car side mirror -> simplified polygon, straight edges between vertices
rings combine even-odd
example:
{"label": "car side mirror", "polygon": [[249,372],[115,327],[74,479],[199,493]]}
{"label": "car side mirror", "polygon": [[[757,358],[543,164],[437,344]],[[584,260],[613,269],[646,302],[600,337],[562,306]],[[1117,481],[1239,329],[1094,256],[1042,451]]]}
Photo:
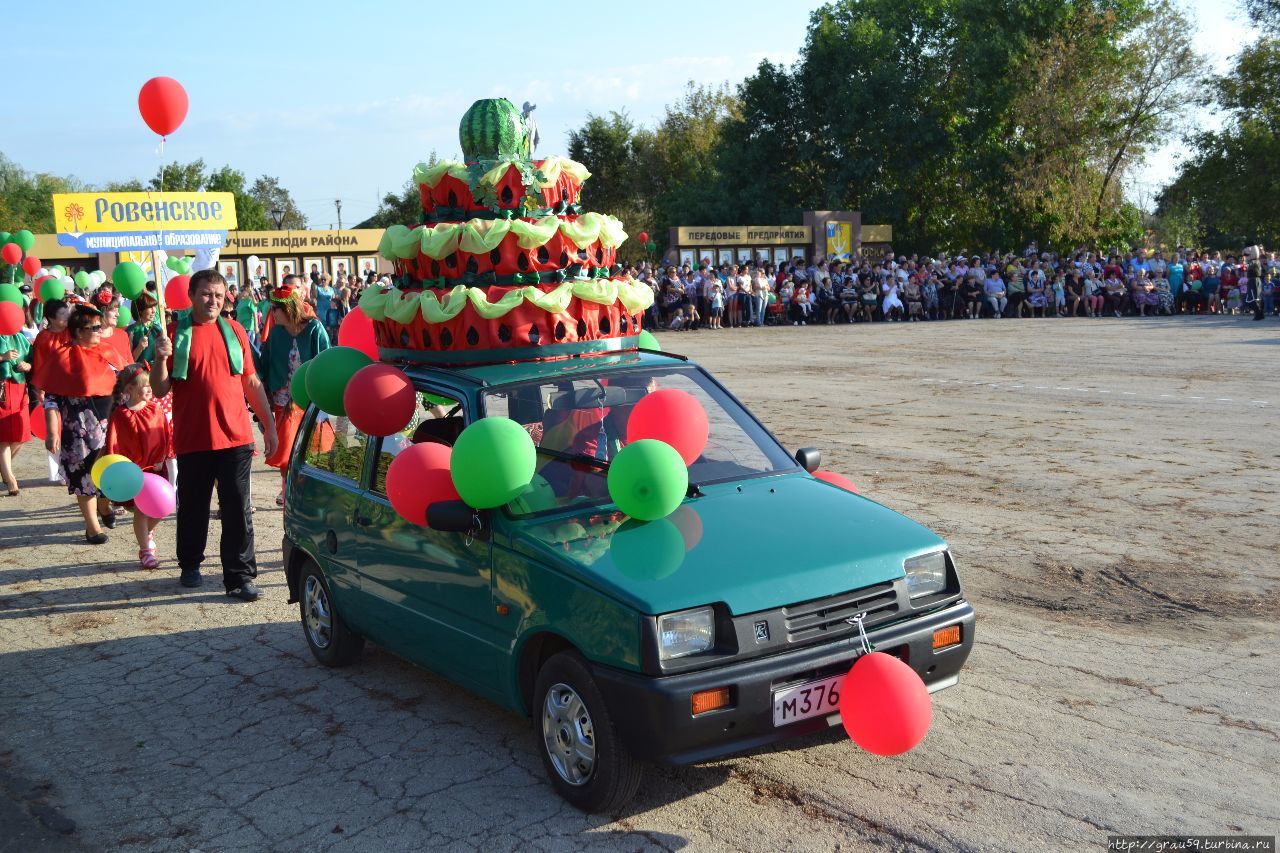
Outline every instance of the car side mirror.
{"label": "car side mirror", "polygon": [[487,533],[486,524],[486,513],[482,510],[476,510],[461,501],[438,501],[428,507],[426,516],[427,524],[431,529],[446,532],[465,533],[469,532],[478,537]]}
{"label": "car side mirror", "polygon": [[812,473],[820,468],[821,462],[821,451],[816,448],[801,448],[795,452],[795,459],[803,469],[810,473]]}

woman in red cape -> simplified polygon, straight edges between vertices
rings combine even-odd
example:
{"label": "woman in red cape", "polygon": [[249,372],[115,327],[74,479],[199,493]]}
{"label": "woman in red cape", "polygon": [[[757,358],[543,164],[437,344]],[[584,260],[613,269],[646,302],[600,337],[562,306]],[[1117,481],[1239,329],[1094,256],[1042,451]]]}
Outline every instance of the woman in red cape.
{"label": "woman in red cape", "polygon": [[[38,437],[44,438],[50,433],[57,433],[60,429],[56,408],[46,408],[45,396],[36,379],[41,363],[50,359],[55,348],[67,340],[66,328],[70,310],[68,303],[62,300],[55,299],[44,302],[42,311],[45,327],[38,332],[32,345],[28,360],[33,365],[28,377],[29,404],[35,407],[30,413],[32,419],[40,419],[44,425],[44,431],[38,433]],[[50,483],[64,482],[56,454],[49,452],[47,456],[49,473],[47,478]]]}
{"label": "woman in red cape", "polygon": [[114,518],[109,503],[92,481],[91,469],[104,447],[119,354],[113,349],[103,346],[100,341],[103,325],[102,313],[90,305],[77,305],[68,319],[67,338],[50,347],[47,357],[42,357],[35,367],[37,384],[56,407],[61,417],[61,429],[46,436],[46,448],[58,455],[67,480],[68,492],[75,496],[85,522],[85,539],[91,544],[104,544],[108,539],[101,526],[114,527]]}
{"label": "woman in red cape", "polygon": [[30,426],[26,377],[31,368],[29,361],[30,344],[25,335],[20,332],[10,335],[0,335],[0,475],[10,497],[19,496],[19,487],[12,468],[12,461],[30,435]]}

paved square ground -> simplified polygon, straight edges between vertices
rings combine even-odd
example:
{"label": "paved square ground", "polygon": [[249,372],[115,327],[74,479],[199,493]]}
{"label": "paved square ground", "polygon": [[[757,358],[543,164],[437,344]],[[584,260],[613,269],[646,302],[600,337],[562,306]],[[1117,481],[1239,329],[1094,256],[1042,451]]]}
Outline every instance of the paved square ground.
{"label": "paved square ground", "polygon": [[[716,374],[788,447],[819,446],[827,467],[850,476],[864,493],[929,525],[949,539],[979,617],[976,647],[958,686],[935,695],[933,730],[916,752],[890,760],[863,754],[837,731],[754,755],[692,768],[653,770],[635,802],[620,816],[586,817],[563,804],[546,784],[527,723],[371,646],[359,666],[332,672],[312,662],[283,583],[275,472],[260,468],[254,482],[264,601],[228,605],[216,582],[193,594],[177,587],[175,570],[140,572],[127,524],[102,548],[89,547],[66,489],[42,484],[43,450],[30,443],[19,458],[22,497],[0,499],[0,715],[0,851],[69,845],[130,850],[319,849],[851,849],[876,844],[892,849],[1104,849],[1106,835],[1128,833],[1276,833],[1280,826],[1280,668],[1276,667],[1280,526],[1280,323],[1208,318],[988,321],[662,333],[663,347],[690,355]],[[161,527],[161,554],[172,555],[173,525]],[[76,822],[70,836],[47,829],[62,819]]]}

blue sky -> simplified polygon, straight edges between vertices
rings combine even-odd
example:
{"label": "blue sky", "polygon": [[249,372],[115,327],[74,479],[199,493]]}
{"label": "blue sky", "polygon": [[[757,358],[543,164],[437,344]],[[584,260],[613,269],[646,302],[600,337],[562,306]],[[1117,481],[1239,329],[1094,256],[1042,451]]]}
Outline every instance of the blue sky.
{"label": "blue sky", "polygon": [[[704,84],[741,81],[765,58],[789,64],[796,59],[815,0],[709,2],[583,3],[356,3],[328,0],[294,3],[73,2],[27,6],[20,19],[22,36],[9,29],[5,54],[8,97],[0,103],[0,150],[27,170],[75,175],[90,183],[152,176],[158,167],[157,140],[137,115],[137,90],[150,76],[169,75],[184,84],[191,102],[188,119],[166,144],[165,161],[203,159],[213,167],[230,164],[254,178],[263,173],[280,177],[316,228],[336,223],[333,199],[342,198],[344,227],[373,213],[380,193],[399,188],[427,153],[457,154],[457,120],[475,98],[499,96],[536,102],[544,153],[564,153],[567,132],[590,114],[624,109],[640,122],[652,123],[691,79]],[[1201,29],[1199,42],[1218,66],[1249,33],[1234,0],[1193,0],[1188,4]],[[1177,151],[1174,146],[1157,153],[1135,182],[1138,192],[1150,192],[1175,172]]]}

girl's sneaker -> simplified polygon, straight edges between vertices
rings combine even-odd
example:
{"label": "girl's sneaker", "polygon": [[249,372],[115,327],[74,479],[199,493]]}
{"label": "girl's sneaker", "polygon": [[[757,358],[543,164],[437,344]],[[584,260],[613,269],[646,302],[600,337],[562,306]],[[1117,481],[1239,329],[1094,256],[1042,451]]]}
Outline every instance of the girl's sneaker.
{"label": "girl's sneaker", "polygon": [[160,563],[156,555],[156,551],[154,547],[139,550],[139,561],[141,569],[152,570],[160,567]]}

